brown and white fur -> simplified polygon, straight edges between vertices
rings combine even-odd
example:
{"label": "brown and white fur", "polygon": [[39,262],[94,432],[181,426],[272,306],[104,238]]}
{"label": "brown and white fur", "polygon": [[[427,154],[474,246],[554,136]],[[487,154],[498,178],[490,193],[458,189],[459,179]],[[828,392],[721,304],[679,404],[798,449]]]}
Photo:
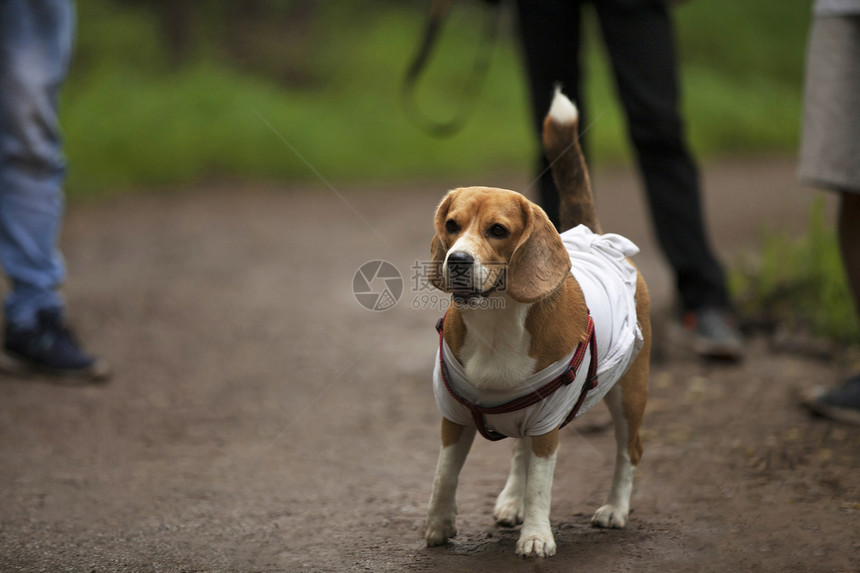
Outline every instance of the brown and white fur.
{"label": "brown and white fur", "polygon": [[[581,289],[570,272],[570,261],[558,233],[542,209],[518,193],[502,189],[471,187],[449,191],[437,209],[431,250],[435,264],[430,279],[435,286],[454,295],[455,302],[501,296],[503,304],[452,304],[444,324],[443,337],[472,383],[480,388],[511,390],[534,373],[561,359],[586,339],[587,308]],[[523,523],[515,553],[522,556],[549,557],[557,552],[549,517],[553,476],[559,441],[558,428],[543,435],[516,440],[509,477],[495,504],[494,518],[499,525],[512,526]],[[614,422],[617,447],[614,472],[606,503],[595,512],[591,522],[598,527],[624,528],[628,517],[633,477],[643,449],[639,433],[647,395],[651,333],[648,290],[640,273],[636,284],[636,311],[645,342],[635,361],[605,398]],[[600,234],[586,165],[577,138],[578,110],[564,95],[558,91],[544,123],[543,142],[561,198],[562,230],[583,223]],[[426,545],[441,545],[456,534],[456,490],[458,477],[476,432],[476,427],[459,425],[442,418],[440,453],[427,514]],[[470,272],[471,285],[461,279],[463,270]]]}

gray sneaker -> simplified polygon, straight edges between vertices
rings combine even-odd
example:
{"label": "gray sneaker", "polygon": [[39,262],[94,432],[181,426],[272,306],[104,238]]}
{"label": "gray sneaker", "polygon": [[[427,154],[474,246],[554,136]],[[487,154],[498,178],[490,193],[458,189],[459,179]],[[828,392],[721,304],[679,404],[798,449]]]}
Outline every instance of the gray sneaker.
{"label": "gray sneaker", "polygon": [[806,406],[816,414],[834,420],[856,425],[860,425],[860,374],[846,380],[841,386],[830,390],[820,389],[804,402]]}
{"label": "gray sneaker", "polygon": [[744,339],[738,327],[736,318],[732,312],[726,309],[711,307],[707,307],[699,310],[688,312],[684,317],[683,324],[685,329],[692,334],[692,350],[701,357],[715,360],[738,361],[742,360],[745,354],[745,344]]}

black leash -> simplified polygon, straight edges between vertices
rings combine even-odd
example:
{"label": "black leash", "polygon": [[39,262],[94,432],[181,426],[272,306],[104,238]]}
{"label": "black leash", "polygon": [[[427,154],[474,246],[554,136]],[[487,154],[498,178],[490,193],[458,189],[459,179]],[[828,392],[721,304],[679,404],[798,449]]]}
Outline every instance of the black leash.
{"label": "black leash", "polygon": [[405,73],[401,91],[402,104],[407,117],[417,126],[433,136],[442,137],[452,136],[461,130],[465,124],[468,115],[474,106],[489,69],[493,48],[498,30],[501,12],[497,2],[485,2],[488,6],[484,26],[483,39],[473,65],[472,70],[463,88],[464,102],[449,120],[438,120],[428,117],[418,106],[415,96],[415,92],[418,81],[428,62],[435,46],[451,4],[451,0],[432,0],[422,39],[418,49]]}

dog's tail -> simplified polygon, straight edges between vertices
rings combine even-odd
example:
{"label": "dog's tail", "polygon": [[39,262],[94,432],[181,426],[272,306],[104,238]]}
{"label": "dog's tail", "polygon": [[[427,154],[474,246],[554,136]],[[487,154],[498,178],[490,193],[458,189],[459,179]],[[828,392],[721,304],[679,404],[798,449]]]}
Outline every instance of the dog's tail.
{"label": "dog's tail", "polygon": [[550,109],[544,121],[542,135],[544,150],[551,166],[552,175],[560,195],[560,220],[562,232],[579,224],[584,224],[596,233],[602,233],[597,218],[590,180],[585,161],[578,139],[578,123],[579,115],[576,106],[557,87]]}

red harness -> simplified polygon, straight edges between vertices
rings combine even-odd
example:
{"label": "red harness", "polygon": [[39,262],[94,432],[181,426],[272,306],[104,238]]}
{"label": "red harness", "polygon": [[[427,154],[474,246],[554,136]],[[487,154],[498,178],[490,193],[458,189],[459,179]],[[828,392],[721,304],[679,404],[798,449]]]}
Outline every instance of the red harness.
{"label": "red harness", "polygon": [[591,348],[591,359],[588,372],[579,398],[559,428],[563,427],[575,418],[586,396],[587,392],[597,387],[597,347],[594,323],[589,313],[587,327],[587,340],[579,344],[567,369],[557,377],[533,392],[498,406],[492,407],[481,407],[457,393],[449,382],[447,367],[444,361],[443,341],[444,316],[438,320],[436,327],[440,337],[440,348],[439,355],[441,375],[445,387],[455,400],[469,409],[478,430],[485,439],[496,441],[509,437],[487,427],[485,415],[505,414],[529,407],[541,401],[563,386],[571,384],[576,379],[576,373],[584,358],[587,346]]}

